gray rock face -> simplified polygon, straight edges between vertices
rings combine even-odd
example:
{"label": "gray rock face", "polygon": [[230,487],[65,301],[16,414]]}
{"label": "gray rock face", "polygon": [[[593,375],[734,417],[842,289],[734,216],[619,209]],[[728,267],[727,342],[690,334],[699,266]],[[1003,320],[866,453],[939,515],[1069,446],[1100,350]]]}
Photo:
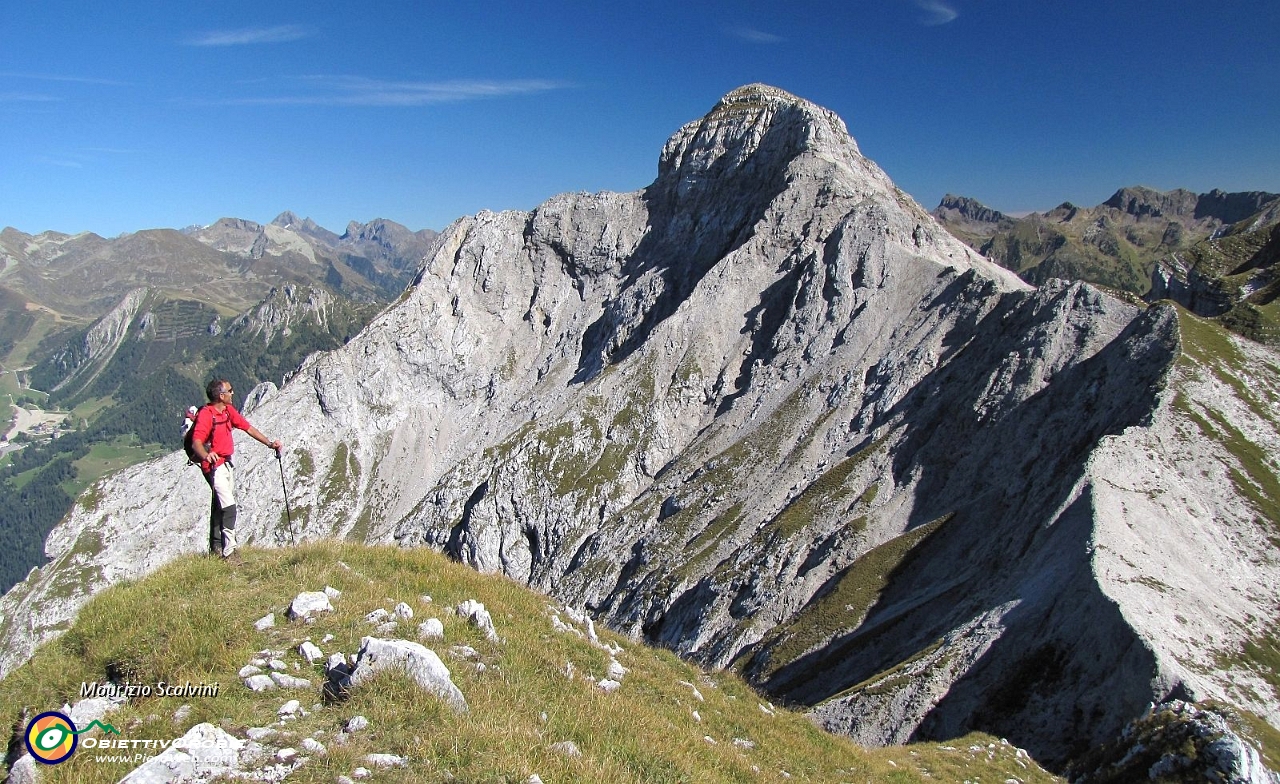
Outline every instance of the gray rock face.
{"label": "gray rock face", "polygon": [[322,289],[288,285],[272,289],[267,296],[258,306],[236,318],[228,328],[231,333],[241,333],[261,338],[264,343],[270,344],[276,335],[297,325],[312,321],[323,328],[330,308],[333,304],[333,296]]}
{"label": "gray rock face", "polygon": [[[263,432],[286,432],[294,533],[285,526],[279,470],[268,451],[245,449],[238,470],[241,529],[259,545],[330,535],[438,548],[470,564],[532,585],[620,629],[715,667],[737,662],[760,687],[810,709],[820,724],[868,744],[954,736],[976,728],[1002,735],[1053,765],[1072,749],[1109,739],[1149,704],[1177,691],[1231,702],[1280,721],[1273,693],[1248,666],[1221,663],[1276,618],[1280,563],[1264,522],[1267,475],[1280,451],[1276,354],[1231,338],[1190,340],[1172,308],[1141,309],[1084,285],[1055,282],[1035,290],[951,237],[860,152],[836,115],[771,87],[739,88],[665,144],[656,181],[639,193],[564,194],[529,212],[482,213],[451,225],[401,301],[340,350],[310,357],[286,386],[263,394],[253,419]],[[202,512],[199,476],[169,470],[173,456],[104,479],[48,539],[52,565],[35,573],[0,602],[6,622],[0,664],[6,671],[69,620],[90,589],[144,573],[182,552],[198,552]]]}
{"label": "gray rock face", "polygon": [[51,363],[67,375],[50,391],[56,391],[73,382],[85,385],[107,364],[129,335],[128,329],[147,297],[147,288],[135,288],[127,293],[120,302],[92,325],[78,344],[68,346],[50,359]]}

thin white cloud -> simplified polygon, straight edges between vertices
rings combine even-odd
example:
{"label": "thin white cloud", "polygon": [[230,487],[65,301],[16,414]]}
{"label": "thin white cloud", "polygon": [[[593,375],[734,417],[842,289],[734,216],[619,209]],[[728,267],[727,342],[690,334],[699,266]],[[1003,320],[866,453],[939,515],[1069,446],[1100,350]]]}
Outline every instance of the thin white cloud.
{"label": "thin white cloud", "polygon": [[785,42],[786,38],[770,33],[747,27],[735,27],[727,30],[728,34],[746,42],[758,44],[773,44]]}
{"label": "thin white cloud", "polygon": [[231,30],[208,31],[194,36],[186,41],[187,45],[203,47],[214,47],[235,46],[292,42],[309,37],[312,33],[308,28],[298,25],[281,25],[270,27],[254,27]]}
{"label": "thin white cloud", "polygon": [[52,96],[42,94],[28,93],[6,92],[8,93],[0,93],[0,103],[41,103],[56,102],[63,99]]}
{"label": "thin white cloud", "polygon": [[382,80],[350,75],[319,75],[265,82],[258,80],[252,83],[258,86],[265,83],[288,86],[287,92],[274,95],[241,96],[232,98],[192,101],[224,105],[244,105],[357,106],[380,107],[393,106],[412,107],[545,92],[568,87],[565,83],[542,79],[423,81]]}
{"label": "thin white cloud", "polygon": [[920,21],[927,26],[934,26],[943,25],[955,20],[959,16],[959,12],[950,5],[939,0],[912,0],[921,13]]}
{"label": "thin white cloud", "polygon": [[71,168],[76,169],[83,168],[83,162],[78,160],[67,158],[54,158],[45,156],[41,156],[36,159],[39,163],[55,166],[61,168]]}
{"label": "thin white cloud", "polygon": [[109,79],[48,74],[39,74],[16,72],[0,72],[0,78],[81,84],[111,86],[130,86],[128,83]]}
{"label": "thin white cloud", "polygon": [[134,155],[139,151],[131,149],[103,147],[86,147],[73,150],[62,150],[34,158],[38,163],[63,168],[79,169],[102,163],[107,159],[103,156]]}

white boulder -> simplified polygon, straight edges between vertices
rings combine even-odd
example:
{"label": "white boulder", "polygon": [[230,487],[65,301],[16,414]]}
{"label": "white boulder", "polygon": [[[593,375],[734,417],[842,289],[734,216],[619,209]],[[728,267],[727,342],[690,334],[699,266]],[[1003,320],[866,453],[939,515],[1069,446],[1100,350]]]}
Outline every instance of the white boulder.
{"label": "white boulder", "polygon": [[290,619],[295,620],[308,618],[320,612],[332,612],[333,608],[327,594],[321,590],[314,592],[304,592],[297,595],[291,604],[288,612]]}
{"label": "white boulder", "polygon": [[390,640],[364,637],[350,681],[353,686],[360,686],[379,672],[390,669],[399,669],[405,672],[423,689],[441,698],[456,711],[463,712],[467,710],[466,698],[452,681],[450,671],[434,652],[415,642],[403,640]]}

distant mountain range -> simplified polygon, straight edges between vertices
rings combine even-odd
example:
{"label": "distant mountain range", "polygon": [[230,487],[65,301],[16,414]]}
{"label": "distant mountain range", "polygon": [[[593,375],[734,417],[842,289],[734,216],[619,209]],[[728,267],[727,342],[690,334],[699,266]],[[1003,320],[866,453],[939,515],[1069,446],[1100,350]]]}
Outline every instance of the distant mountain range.
{"label": "distant mountain range", "polygon": [[1280,343],[1280,307],[1274,303],[1280,290],[1273,268],[1280,255],[1280,194],[1261,192],[1226,193],[1217,189],[1201,195],[1182,189],[1164,192],[1142,187],[1123,188],[1099,206],[1082,208],[1067,202],[1047,212],[1013,218],[969,198],[947,194],[932,214],[952,234],[1036,286],[1054,278],[1088,281],[1146,297],[1148,301],[1170,298],[1202,316],[1220,319],[1225,326],[1254,339],[1273,344]]}
{"label": "distant mountain range", "polygon": [[406,287],[438,235],[430,230],[414,232],[391,221],[353,222],[341,236],[286,211],[268,225],[228,218],[207,227],[147,230],[107,240],[94,234],[68,235],[51,232],[31,236],[10,228],[0,232],[0,420],[8,423],[9,401],[67,411],[59,439],[43,438],[8,456],[0,467],[0,587],[5,589],[43,561],[43,540],[53,525],[66,514],[76,493],[103,474],[171,447],[176,418],[189,405],[203,402],[203,385],[213,376],[225,377],[246,393],[263,381],[279,382],[309,354],[341,346]]}
{"label": "distant mountain range", "polygon": [[263,298],[271,288],[286,283],[324,286],[352,298],[369,301],[393,299],[411,277],[438,233],[428,230],[413,232],[391,221],[377,220],[365,224],[351,223],[342,235],[335,234],[287,211],[267,225],[226,217],[207,227],[144,230],[108,240],[92,233],[69,235],[48,231],[33,236],[9,227],[0,232],[0,284],[38,306],[72,318],[95,319],[119,303],[132,288],[147,287],[197,297],[226,312],[241,313]]}

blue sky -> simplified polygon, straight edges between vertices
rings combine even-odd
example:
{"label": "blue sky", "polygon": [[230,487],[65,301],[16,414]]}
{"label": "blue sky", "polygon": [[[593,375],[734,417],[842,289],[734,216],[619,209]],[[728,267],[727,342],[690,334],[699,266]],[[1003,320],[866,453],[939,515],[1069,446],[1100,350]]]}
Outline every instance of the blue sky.
{"label": "blue sky", "polygon": [[826,2],[379,2],[80,2],[0,2],[0,226],[112,235],[147,228],[206,224],[226,215],[265,222],[288,209],[341,233],[349,220],[392,219],[415,229],[436,228],[483,209],[529,209],[561,191],[638,190],[653,180],[661,145],[679,126],[706,113],[723,93],[751,81],[773,84],[838,112],[866,154],[929,210],[949,191],[1009,212],[1048,209],[1065,200],[1093,206],[1122,186],[1280,191],[1280,2],[897,0]]}

